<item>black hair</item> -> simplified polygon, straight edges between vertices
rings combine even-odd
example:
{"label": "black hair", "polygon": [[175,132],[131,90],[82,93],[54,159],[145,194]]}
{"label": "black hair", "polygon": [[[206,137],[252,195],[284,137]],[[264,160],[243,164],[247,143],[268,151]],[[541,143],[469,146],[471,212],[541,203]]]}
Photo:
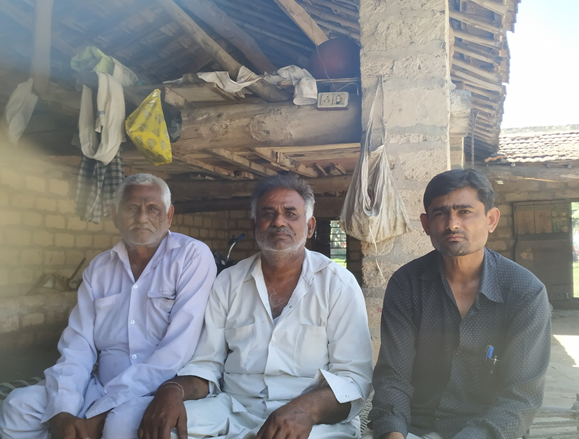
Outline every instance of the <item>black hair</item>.
{"label": "black hair", "polygon": [[446,195],[456,190],[467,187],[471,187],[477,191],[478,198],[484,205],[486,214],[494,205],[494,191],[491,184],[486,176],[481,172],[477,170],[468,168],[470,169],[456,169],[444,172],[437,175],[429,182],[424,193],[423,202],[425,212],[428,213],[428,209],[433,200],[438,197]]}

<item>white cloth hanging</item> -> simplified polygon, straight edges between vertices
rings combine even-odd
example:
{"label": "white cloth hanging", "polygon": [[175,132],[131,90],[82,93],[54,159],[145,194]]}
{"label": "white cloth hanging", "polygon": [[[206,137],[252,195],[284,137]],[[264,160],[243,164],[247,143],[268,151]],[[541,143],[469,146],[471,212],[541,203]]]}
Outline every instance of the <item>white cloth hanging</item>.
{"label": "white cloth hanging", "polygon": [[[377,243],[410,231],[409,221],[404,204],[395,186],[390,170],[385,145],[385,129],[384,122],[382,77],[379,77],[379,82],[371,109],[365,138],[361,145],[360,153],[344,203],[340,217],[341,226],[347,234],[365,242]],[[380,116],[381,132],[381,142],[375,148],[372,144],[372,137],[374,127],[375,107],[378,100],[383,107]]]}
{"label": "white cloth hanging", "polygon": [[19,84],[11,95],[5,108],[2,123],[2,127],[5,131],[8,139],[12,144],[16,144],[24,132],[29,122],[37,102],[39,98],[32,92],[33,80],[31,77],[29,80],[23,83]]}
{"label": "white cloth hanging", "polygon": [[[83,86],[79,123],[79,135],[82,151],[85,156],[99,161],[106,165],[110,163],[117,153],[121,143],[125,140],[124,135],[125,104],[122,84],[112,76],[105,73],[96,72],[98,77],[97,107],[98,113],[95,121],[92,103],[92,91],[88,86]],[[101,139],[99,143],[95,132],[101,133]]]}

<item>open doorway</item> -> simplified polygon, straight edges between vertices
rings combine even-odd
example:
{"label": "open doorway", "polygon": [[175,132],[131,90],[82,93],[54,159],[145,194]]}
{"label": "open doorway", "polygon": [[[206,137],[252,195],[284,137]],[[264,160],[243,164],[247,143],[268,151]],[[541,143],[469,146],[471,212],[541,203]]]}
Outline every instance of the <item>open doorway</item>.
{"label": "open doorway", "polygon": [[574,298],[579,298],[579,202],[572,202],[571,207],[572,238],[573,264],[573,280]]}

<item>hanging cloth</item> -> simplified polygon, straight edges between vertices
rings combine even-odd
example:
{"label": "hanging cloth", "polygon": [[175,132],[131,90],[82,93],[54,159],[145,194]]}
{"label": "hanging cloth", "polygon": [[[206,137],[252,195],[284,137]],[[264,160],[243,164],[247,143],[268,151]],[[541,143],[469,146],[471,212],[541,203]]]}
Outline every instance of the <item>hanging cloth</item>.
{"label": "hanging cloth", "polygon": [[[98,113],[95,121],[92,103],[92,91],[88,86],[83,86],[79,119],[79,135],[82,152],[86,157],[100,161],[105,165],[109,164],[116,155],[121,143],[125,140],[124,135],[125,103],[122,85],[112,76],[106,73],[96,72],[98,77],[97,107]],[[100,143],[96,135],[96,131],[101,134]]]}
{"label": "hanging cloth", "polygon": [[33,92],[33,79],[31,78],[23,83],[19,84],[10,97],[4,111],[3,117],[0,124],[5,131],[8,139],[12,144],[16,144],[24,132],[29,122],[38,100],[38,98]]}
{"label": "hanging cloth", "polygon": [[[344,203],[340,217],[341,226],[347,234],[365,242],[377,243],[410,231],[409,221],[404,204],[395,186],[389,166],[385,145],[386,132],[384,122],[384,99],[382,83],[382,77],[379,77],[375,97],[371,109],[365,137],[361,145],[360,153]],[[377,147],[373,138],[375,108],[378,101],[381,105],[380,122],[380,141]]]}
{"label": "hanging cloth", "polygon": [[123,159],[120,149],[108,165],[104,165],[102,162],[83,156],[79,168],[76,196],[76,204],[75,208],[76,212],[82,220],[99,223],[101,216],[108,217],[110,212],[110,206],[114,201],[114,193],[124,178]]}

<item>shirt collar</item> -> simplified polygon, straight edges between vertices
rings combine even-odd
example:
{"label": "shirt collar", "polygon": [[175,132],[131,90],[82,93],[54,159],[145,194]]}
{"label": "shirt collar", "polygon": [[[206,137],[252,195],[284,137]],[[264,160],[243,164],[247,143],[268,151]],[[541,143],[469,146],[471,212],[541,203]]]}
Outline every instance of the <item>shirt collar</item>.
{"label": "shirt collar", "polygon": [[[314,274],[328,266],[331,262],[331,260],[323,257],[319,258],[314,255],[311,251],[306,248],[305,253],[304,261],[302,265],[302,269],[301,276],[308,284],[312,282]],[[258,273],[262,274],[261,263],[261,252],[253,256],[254,260],[251,268],[248,272],[244,280],[248,280]]]}
{"label": "shirt collar", "polygon": [[[478,291],[492,301],[500,303],[505,302],[500,289],[497,273],[496,261],[491,252],[485,246],[484,250],[483,269],[480,283]],[[436,278],[438,276],[445,277],[443,261],[441,253],[435,250],[429,254],[429,262],[421,275],[421,279],[427,280]]]}

